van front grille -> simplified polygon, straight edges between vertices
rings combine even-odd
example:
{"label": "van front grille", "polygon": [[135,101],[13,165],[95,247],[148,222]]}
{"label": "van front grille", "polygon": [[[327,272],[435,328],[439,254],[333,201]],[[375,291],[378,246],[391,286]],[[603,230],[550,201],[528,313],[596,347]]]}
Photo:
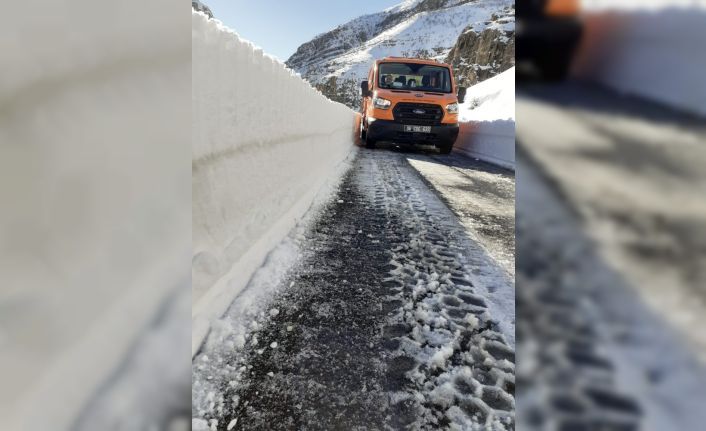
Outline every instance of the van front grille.
{"label": "van front grille", "polygon": [[407,103],[403,102],[395,105],[393,112],[393,116],[396,122],[404,124],[425,125],[440,125],[443,117],[443,111],[441,106],[432,104],[412,103]]}

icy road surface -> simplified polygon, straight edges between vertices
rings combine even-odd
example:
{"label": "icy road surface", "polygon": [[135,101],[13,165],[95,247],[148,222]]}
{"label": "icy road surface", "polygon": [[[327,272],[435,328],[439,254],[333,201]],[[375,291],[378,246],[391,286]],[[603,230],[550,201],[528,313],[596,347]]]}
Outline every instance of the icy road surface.
{"label": "icy road surface", "polygon": [[556,85],[529,87],[517,93],[518,127],[517,258],[517,344],[518,362],[517,421],[525,431],[582,430],[627,431],[675,431],[705,429],[706,377],[703,321],[704,275],[704,166],[706,155],[702,145],[706,130],[701,122],[642,100],[633,99],[583,83],[569,82]]}
{"label": "icy road surface", "polygon": [[575,82],[568,82],[561,85],[529,87],[518,93],[517,111],[525,120],[517,124],[518,144],[573,210],[611,268],[621,273],[645,303],[679,332],[706,365],[706,254],[706,149],[706,125],[704,121],[642,100],[621,96],[609,90]]}
{"label": "icy road surface", "polygon": [[[234,305],[193,362],[193,426],[195,430],[352,430],[425,429],[514,430],[514,360],[514,287],[507,269],[497,263],[473,231],[469,231],[408,162],[409,154],[380,150],[361,150],[330,203],[292,245],[301,255],[294,266],[281,278],[273,296],[259,298],[251,308]],[[452,169],[441,162],[438,169]]]}
{"label": "icy road surface", "polygon": [[453,211],[467,231],[472,233],[497,261],[514,279],[515,267],[515,177],[514,172],[456,153],[446,156],[437,156],[421,152],[407,156],[407,160],[417,170]]}

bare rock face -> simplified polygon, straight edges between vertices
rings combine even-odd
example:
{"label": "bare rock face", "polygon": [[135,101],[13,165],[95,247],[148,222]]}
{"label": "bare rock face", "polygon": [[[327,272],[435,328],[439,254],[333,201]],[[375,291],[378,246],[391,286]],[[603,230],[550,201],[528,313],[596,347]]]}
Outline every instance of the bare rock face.
{"label": "bare rock face", "polygon": [[330,99],[355,109],[360,106],[359,85],[358,80],[352,79],[340,79],[336,77],[330,77],[322,82],[315,83],[314,87]]}
{"label": "bare rock face", "polygon": [[500,28],[488,28],[478,32],[469,27],[460,35],[455,45],[449,53],[445,61],[453,66],[455,76],[459,85],[468,87],[498,74],[514,66],[515,45],[514,30],[504,30]]}

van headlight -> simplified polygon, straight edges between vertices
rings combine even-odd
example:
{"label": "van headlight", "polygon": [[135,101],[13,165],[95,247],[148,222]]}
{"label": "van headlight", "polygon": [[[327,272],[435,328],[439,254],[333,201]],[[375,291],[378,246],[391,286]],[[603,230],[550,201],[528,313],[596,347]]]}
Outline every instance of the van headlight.
{"label": "van headlight", "polygon": [[379,97],[374,97],[373,102],[374,108],[381,109],[387,109],[390,107],[391,103],[389,100]]}
{"label": "van headlight", "polygon": [[458,112],[458,103],[451,103],[453,104],[448,104],[446,107],[447,112],[450,114],[457,114]]}

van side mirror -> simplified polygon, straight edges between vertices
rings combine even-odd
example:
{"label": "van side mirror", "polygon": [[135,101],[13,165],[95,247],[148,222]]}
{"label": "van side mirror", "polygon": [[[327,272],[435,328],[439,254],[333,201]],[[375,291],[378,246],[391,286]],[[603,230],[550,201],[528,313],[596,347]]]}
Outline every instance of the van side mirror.
{"label": "van side mirror", "polygon": [[459,104],[463,103],[465,99],[467,88],[465,87],[458,87],[458,96],[457,94]]}
{"label": "van side mirror", "polygon": [[363,80],[361,83],[361,93],[362,97],[368,97],[370,96],[370,92],[368,82],[367,80]]}

